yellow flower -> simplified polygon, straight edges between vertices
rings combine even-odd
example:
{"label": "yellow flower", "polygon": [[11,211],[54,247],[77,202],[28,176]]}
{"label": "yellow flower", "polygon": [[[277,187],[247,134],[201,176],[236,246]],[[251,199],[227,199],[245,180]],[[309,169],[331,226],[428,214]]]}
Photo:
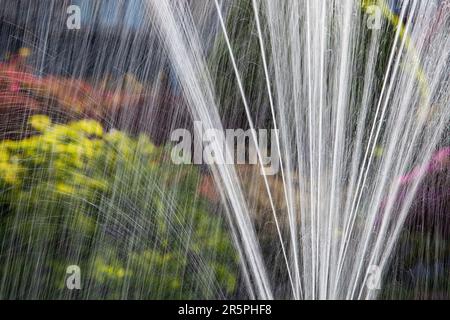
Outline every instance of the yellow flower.
{"label": "yellow flower", "polygon": [[66,184],[62,183],[58,183],[56,186],[56,190],[61,193],[66,194],[70,194],[74,193],[74,189],[70,186]]}
{"label": "yellow flower", "polygon": [[75,122],[71,123],[71,127],[76,130],[80,131],[87,134],[88,135],[92,135],[97,137],[101,137],[103,134],[103,129],[102,127],[97,121],[93,120],[89,120],[85,119],[87,120],[82,120]]}
{"label": "yellow flower", "polygon": [[31,54],[31,50],[29,48],[23,47],[21,48],[20,48],[18,53],[20,57],[26,58],[30,56]]}
{"label": "yellow flower", "polygon": [[16,185],[20,183],[20,182],[17,178],[18,173],[21,171],[21,167],[18,165],[10,164],[6,162],[0,162],[0,179],[4,180],[7,183],[12,185]]}
{"label": "yellow flower", "polygon": [[35,115],[31,117],[30,116],[29,122],[32,127],[37,130],[42,132],[49,128],[51,124],[51,122],[49,118],[47,116],[43,115]]}

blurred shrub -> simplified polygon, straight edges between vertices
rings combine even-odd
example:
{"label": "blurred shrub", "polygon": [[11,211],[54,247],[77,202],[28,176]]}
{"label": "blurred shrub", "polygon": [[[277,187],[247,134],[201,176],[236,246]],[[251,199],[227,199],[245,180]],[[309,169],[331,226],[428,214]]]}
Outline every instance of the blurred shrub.
{"label": "blurred shrub", "polygon": [[[403,177],[404,188],[409,187],[418,177],[418,171],[425,170],[425,177],[420,183],[407,217],[388,270],[381,293],[381,298],[387,299],[391,298],[402,299],[450,299],[450,279],[448,272],[450,264],[450,147],[438,150],[427,165]],[[404,200],[400,198],[399,203]]]}
{"label": "blurred shrub", "polygon": [[165,75],[165,71],[160,71],[161,79],[151,87],[148,83],[142,83],[133,74],[129,73],[114,77],[106,77],[101,81],[95,78],[90,82],[86,79],[53,75],[36,76],[34,70],[23,55],[30,49],[22,48],[22,54],[14,55],[6,62],[0,62],[0,116],[1,138],[19,139],[30,133],[23,130],[29,116],[39,114],[49,115],[55,122],[66,122],[86,118],[91,118],[101,122],[104,126],[117,128],[133,134],[144,132],[157,144],[162,144],[167,141],[173,128],[177,128],[190,121],[188,116],[182,114],[186,107],[180,94],[170,86],[169,80]]}
{"label": "blurred shrub", "polygon": [[[64,125],[54,124],[44,115],[30,117],[30,125],[41,134],[21,140],[0,142],[0,298],[173,298],[218,298],[231,294],[236,286],[236,256],[219,214],[213,215],[207,208],[208,203],[198,198],[196,190],[200,176],[194,166],[174,166],[165,156],[164,149],[155,147],[144,134],[135,139],[117,131],[105,132],[100,124],[92,120],[83,120]],[[65,288],[66,268],[70,265],[80,265],[82,289],[72,291]]]}

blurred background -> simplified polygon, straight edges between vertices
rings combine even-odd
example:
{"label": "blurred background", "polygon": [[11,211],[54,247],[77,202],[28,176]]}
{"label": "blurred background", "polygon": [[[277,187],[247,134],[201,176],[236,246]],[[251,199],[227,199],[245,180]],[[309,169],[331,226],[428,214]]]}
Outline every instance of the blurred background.
{"label": "blurred background", "polygon": [[[207,166],[174,166],[170,159],[170,133],[177,128],[192,128],[192,118],[179,79],[156,24],[151,18],[144,0],[0,0],[0,299],[112,299],[121,298],[150,299],[251,298],[240,252],[236,247],[223,200]],[[418,189],[388,271],[384,275],[380,298],[450,299],[450,143],[447,129],[426,168],[426,174]],[[223,127],[248,129],[248,125],[223,37],[218,35],[220,27],[214,7],[204,5],[203,1],[186,1],[176,4],[188,8],[200,32],[203,53],[213,72],[219,114]],[[271,128],[270,102],[265,92],[265,83],[251,1],[232,1],[224,13],[235,49],[256,128]],[[269,214],[271,210],[257,167],[243,166],[237,169],[247,199],[254,210],[252,217],[276,297],[291,298],[274,224]],[[395,26],[387,23],[383,27],[379,62],[375,66],[374,92],[380,91],[390,48],[394,42]],[[269,177],[276,209],[284,214],[287,210],[281,176]],[[65,282],[69,265],[81,266],[82,290],[67,290]],[[66,23],[70,4],[81,8],[81,29],[68,29]],[[449,23],[450,7],[446,1],[437,1],[436,28]],[[354,71],[360,78],[366,62],[365,58],[356,59]],[[400,15],[401,2],[390,0],[389,7],[393,16]],[[371,34],[363,33],[359,50],[366,52]],[[411,173],[403,177],[405,188],[416,180],[413,167]]]}

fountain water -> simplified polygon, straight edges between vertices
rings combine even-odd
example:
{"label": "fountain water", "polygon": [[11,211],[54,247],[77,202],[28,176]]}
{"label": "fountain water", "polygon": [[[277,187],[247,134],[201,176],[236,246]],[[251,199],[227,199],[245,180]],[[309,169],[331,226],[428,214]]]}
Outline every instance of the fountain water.
{"label": "fountain water", "polygon": [[[267,196],[271,202],[272,220],[276,227],[288,287],[281,293],[281,297],[312,299],[361,298],[375,298],[377,291],[366,285],[373,269],[383,273],[399,235],[418,186],[424,174],[419,174],[405,191],[398,179],[416,166],[426,164],[443,138],[448,143],[449,105],[448,82],[449,56],[448,7],[443,9],[436,1],[401,1],[399,16],[395,16],[384,1],[367,2],[351,1],[258,1],[232,3],[216,1],[199,4],[200,9],[190,11],[184,2],[149,2],[151,20],[155,20],[177,73],[193,117],[212,127],[220,127],[218,101],[244,110],[249,127],[254,127],[260,112],[249,99],[266,104],[271,126],[280,132],[275,141],[281,158],[281,178],[286,206],[283,212],[276,210],[271,197],[273,191],[265,177],[252,179],[263,179]],[[213,168],[216,185],[227,204],[246,273],[251,295],[260,298],[276,297],[273,286],[276,281],[271,270],[274,266],[264,262],[249,217],[253,208],[246,204],[233,167],[217,165]],[[203,28],[218,29],[213,40],[218,48],[223,40],[229,62],[215,61],[218,65],[208,65],[208,48],[212,45],[202,40]],[[379,29],[370,28],[366,11],[370,4],[379,15]],[[257,63],[259,68],[247,86],[243,82],[250,63]],[[217,26],[197,24],[205,13],[212,14]],[[446,12],[436,24],[429,23],[440,11]],[[260,57],[245,64],[246,55],[254,57],[255,50]],[[246,36],[238,32],[244,23],[249,25]],[[404,194],[401,203],[395,200],[401,189]],[[225,86],[221,81],[234,82]],[[248,86],[263,90],[257,92]]]}
{"label": "fountain water", "polygon": [[[66,21],[66,0],[47,8],[35,0],[21,0],[14,4],[0,0],[0,38],[12,52],[11,39],[21,38],[21,46],[31,47],[26,67],[22,51],[12,63],[0,65],[0,111],[5,115],[0,123],[5,138],[23,139],[0,142],[0,298],[210,298],[369,299],[400,296],[394,291],[384,291],[401,260],[398,250],[411,250],[401,239],[412,240],[407,229],[425,236],[418,247],[441,259],[450,233],[444,233],[449,197],[448,189],[450,101],[450,8],[448,1],[316,0],[133,0],[120,2],[77,0],[82,17],[79,30],[61,30]],[[257,168],[225,161],[235,155],[214,140],[208,146],[219,160],[214,164],[198,166],[171,163],[169,135],[177,129],[198,130],[197,121],[203,130],[249,129],[250,144],[256,145]],[[257,129],[275,129],[268,147],[279,159],[279,172],[273,176],[260,174],[267,152],[258,147]],[[66,265],[80,265],[81,285],[79,292],[63,289]],[[410,217],[431,197],[433,217],[424,218],[433,230],[427,239],[422,225]],[[428,271],[424,276],[434,287],[439,280]],[[46,113],[54,122],[42,116],[27,119],[33,113]],[[17,112],[2,107],[6,105],[21,107]],[[87,117],[98,120],[66,122]]]}

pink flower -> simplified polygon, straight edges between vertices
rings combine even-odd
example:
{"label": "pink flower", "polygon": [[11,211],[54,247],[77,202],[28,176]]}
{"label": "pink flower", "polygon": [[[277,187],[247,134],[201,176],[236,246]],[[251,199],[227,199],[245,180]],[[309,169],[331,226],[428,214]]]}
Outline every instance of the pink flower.
{"label": "pink flower", "polygon": [[12,83],[11,84],[9,88],[10,91],[13,92],[19,92],[20,90],[20,86],[19,82],[16,82],[16,81]]}
{"label": "pink flower", "polygon": [[411,182],[422,174],[432,174],[441,170],[446,166],[450,164],[450,147],[445,147],[445,148],[438,150],[432,157],[428,164],[423,166],[414,168],[413,170],[400,178],[400,184],[402,185],[407,184]]}

